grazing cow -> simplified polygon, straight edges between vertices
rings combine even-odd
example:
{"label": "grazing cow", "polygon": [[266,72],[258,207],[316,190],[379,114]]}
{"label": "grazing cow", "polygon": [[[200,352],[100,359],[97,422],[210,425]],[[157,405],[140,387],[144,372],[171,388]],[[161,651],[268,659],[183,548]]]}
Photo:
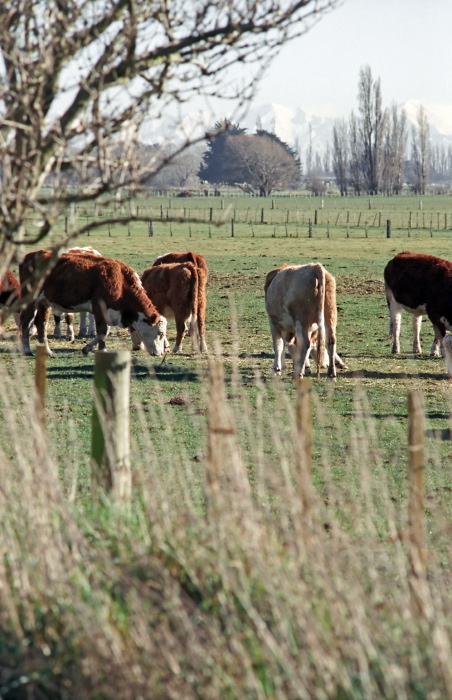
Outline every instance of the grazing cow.
{"label": "grazing cow", "polygon": [[401,309],[413,315],[413,353],[421,353],[420,334],[422,314],[427,314],[433,326],[435,339],[431,347],[431,356],[437,357],[447,329],[451,331],[452,317],[452,263],[434,256],[403,251],[388,262],[384,270],[385,291],[390,315],[390,327],[389,332],[392,343],[392,351],[395,355],[400,352]]}
{"label": "grazing cow", "polygon": [[[200,338],[205,338],[205,323],[207,296],[206,293],[206,287],[208,279],[208,267],[205,258],[201,255],[190,251],[186,252],[171,252],[157,257],[152,266],[154,267],[160,265],[174,263],[179,263],[192,262],[199,270],[198,279],[199,285],[198,304],[197,313]],[[187,334],[190,335],[190,328],[186,327]],[[206,348],[200,347],[203,352]]]}
{"label": "grazing cow", "polygon": [[[152,355],[162,355],[165,349],[167,320],[159,314],[146,293],[136,272],[121,261],[89,254],[65,253],[58,260],[46,277],[41,281],[37,298],[22,310],[20,319],[23,352],[28,355],[32,354],[29,342],[30,328],[34,320],[37,325],[39,342],[46,344],[47,354],[52,355],[47,339],[46,328],[51,306],[62,312],[88,311],[94,314],[96,326],[96,337],[81,350],[85,355],[98,344],[100,350],[105,349],[105,340],[108,334],[108,326],[115,325],[135,330],[139,333],[147,351]],[[41,250],[27,254],[19,268],[22,293],[32,290],[37,277],[50,261],[52,256],[50,251]]]}
{"label": "grazing cow", "polygon": [[[159,312],[167,318],[174,318],[176,325],[176,340],[173,352],[176,353],[180,350],[185,333],[186,323],[190,323],[190,333],[192,340],[192,345],[195,346],[195,340],[199,341],[199,346],[202,352],[208,351],[204,336],[204,328],[200,321],[198,310],[201,306],[205,308],[205,303],[200,302],[199,296],[205,293],[205,286],[202,285],[203,271],[191,262],[163,264],[147,268],[144,272],[141,279],[143,286]],[[133,349],[139,349],[140,345],[132,335]]]}
{"label": "grazing cow", "polygon": [[[80,316],[79,337],[95,337],[95,324],[93,314],[85,312],[80,312]],[[66,313],[64,315],[67,328],[66,337],[70,342],[74,342],[75,338],[74,325],[74,314]],[[70,252],[84,254],[88,253],[102,257],[99,251],[90,246],[84,247],[74,247],[66,250],[66,252]],[[54,320],[55,324],[54,329],[54,338],[62,338],[61,325],[61,321],[62,315],[58,313],[54,313]],[[89,316],[89,325],[87,325],[87,316]]]}
{"label": "grazing cow", "polygon": [[342,368],[346,367],[336,352],[336,331],[337,313],[335,279],[320,263],[311,263],[306,265],[296,266],[286,266],[270,272],[266,282],[266,308],[271,329],[275,354],[273,368],[274,374],[280,374],[285,365],[284,348],[286,342],[293,361],[295,378],[304,375],[314,332],[317,332],[317,377],[323,364],[319,359],[325,357],[325,345],[328,353],[328,377],[336,377],[336,364]]}
{"label": "grazing cow", "polygon": [[446,335],[443,340],[444,355],[446,362],[446,369],[449,377],[452,378],[452,335]]}
{"label": "grazing cow", "polygon": [[[10,270],[8,270],[0,281],[0,306],[7,307],[17,300],[20,295],[20,282]],[[14,312],[14,319],[19,327],[19,312]]]}

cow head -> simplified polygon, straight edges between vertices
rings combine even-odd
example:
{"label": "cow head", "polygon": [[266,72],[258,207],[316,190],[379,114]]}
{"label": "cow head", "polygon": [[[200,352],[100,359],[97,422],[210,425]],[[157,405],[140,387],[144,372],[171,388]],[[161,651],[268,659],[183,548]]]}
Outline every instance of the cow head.
{"label": "cow head", "polygon": [[147,351],[150,355],[163,355],[168,347],[168,341],[166,337],[167,321],[164,316],[159,316],[157,322],[153,324],[145,317],[143,313],[138,313],[138,319],[132,323],[132,327],[137,331],[140,336]]}

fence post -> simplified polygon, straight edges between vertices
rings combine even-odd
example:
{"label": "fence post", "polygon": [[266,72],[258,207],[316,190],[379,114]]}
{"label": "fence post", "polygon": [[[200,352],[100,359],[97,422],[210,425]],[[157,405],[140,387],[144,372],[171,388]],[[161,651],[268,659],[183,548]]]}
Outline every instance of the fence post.
{"label": "fence post", "polygon": [[45,345],[38,345],[36,348],[35,373],[36,405],[36,411],[38,420],[43,429],[45,425],[45,405],[46,383],[46,360],[47,354]]}
{"label": "fence post", "polygon": [[308,238],[312,238],[312,223],[311,219],[309,219],[308,226]]}
{"label": "fence post", "polygon": [[389,218],[386,222],[386,236],[387,238],[391,238],[391,236],[392,224],[390,219]]}
{"label": "fence post", "polygon": [[302,510],[302,535],[305,548],[309,549],[311,545],[310,535],[312,520],[312,419],[311,415],[312,393],[312,380],[308,378],[302,378],[297,381],[296,413],[297,433],[297,484],[298,494]]}
{"label": "fence post", "polygon": [[148,235],[149,237],[153,237],[154,233],[153,228],[153,222],[154,221],[150,220],[148,222]]}
{"label": "fence post", "polygon": [[231,237],[234,237],[234,219],[231,219]]}
{"label": "fence post", "polygon": [[113,352],[97,351],[95,355],[95,363],[91,450],[92,476],[92,491],[94,496],[102,491],[111,492],[115,498],[126,501],[131,498],[131,476],[129,438],[129,404],[131,351],[121,351]]}
{"label": "fence post", "polygon": [[409,532],[409,559],[410,563],[409,584],[413,613],[417,618],[425,615],[426,598],[425,594],[426,578],[425,545],[424,498],[424,473],[425,469],[424,450],[424,403],[422,393],[418,390],[411,390],[408,396],[408,465],[409,495],[408,510]]}

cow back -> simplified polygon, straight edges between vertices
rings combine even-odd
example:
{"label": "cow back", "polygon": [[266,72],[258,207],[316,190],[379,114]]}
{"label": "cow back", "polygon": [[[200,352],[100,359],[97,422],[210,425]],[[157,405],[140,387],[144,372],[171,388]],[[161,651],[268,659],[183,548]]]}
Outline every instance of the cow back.
{"label": "cow back", "polygon": [[205,258],[201,255],[189,251],[187,252],[171,252],[158,257],[154,262],[152,266],[157,266],[165,264],[190,262],[199,268],[205,271],[205,278],[207,282],[208,268]]}

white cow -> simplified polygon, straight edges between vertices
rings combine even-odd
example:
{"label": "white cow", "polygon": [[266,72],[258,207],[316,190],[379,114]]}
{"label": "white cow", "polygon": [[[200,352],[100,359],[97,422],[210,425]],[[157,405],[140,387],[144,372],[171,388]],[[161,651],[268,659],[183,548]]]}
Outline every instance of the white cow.
{"label": "white cow", "polygon": [[449,377],[452,378],[452,335],[446,335],[443,339],[443,346],[444,354],[446,362],[446,369]]}
{"label": "white cow", "polygon": [[306,265],[282,267],[278,269],[266,288],[266,308],[272,334],[275,356],[273,366],[273,374],[280,374],[285,365],[284,350],[286,344],[293,360],[295,379],[305,375],[313,337],[317,333],[317,351],[316,356],[318,377],[324,362],[319,362],[319,358],[324,358],[326,348],[328,355],[328,377],[336,378],[336,364],[341,368],[347,367],[336,353],[336,331],[337,315],[335,278],[319,263],[311,263]]}

